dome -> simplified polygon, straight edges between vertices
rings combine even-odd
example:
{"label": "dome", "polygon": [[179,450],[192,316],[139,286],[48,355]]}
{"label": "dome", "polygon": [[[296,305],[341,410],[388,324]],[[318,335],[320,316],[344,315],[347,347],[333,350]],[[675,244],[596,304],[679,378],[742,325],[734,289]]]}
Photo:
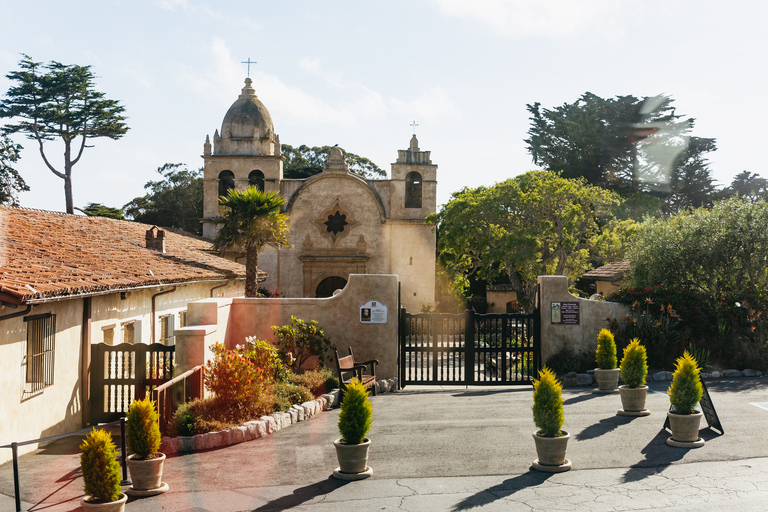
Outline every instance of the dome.
{"label": "dome", "polygon": [[251,86],[252,82],[251,78],[246,78],[242,93],[229,109],[222,121],[221,138],[272,138],[274,134],[274,127],[270,114],[264,105],[257,97],[254,90]]}

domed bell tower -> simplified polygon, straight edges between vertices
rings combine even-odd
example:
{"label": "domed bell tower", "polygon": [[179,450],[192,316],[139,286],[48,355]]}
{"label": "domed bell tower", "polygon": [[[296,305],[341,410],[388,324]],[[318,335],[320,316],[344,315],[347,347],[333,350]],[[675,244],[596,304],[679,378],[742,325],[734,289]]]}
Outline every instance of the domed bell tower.
{"label": "domed bell tower", "polygon": [[204,145],[204,181],[203,236],[210,239],[215,238],[218,228],[215,221],[222,213],[218,202],[220,196],[227,194],[231,188],[245,189],[253,185],[265,191],[279,191],[280,181],[283,177],[283,161],[279,137],[275,134],[274,127],[270,114],[264,105],[257,97],[250,78],[245,78],[245,86],[224,117],[220,133],[217,129],[213,136],[213,145],[207,135]]}

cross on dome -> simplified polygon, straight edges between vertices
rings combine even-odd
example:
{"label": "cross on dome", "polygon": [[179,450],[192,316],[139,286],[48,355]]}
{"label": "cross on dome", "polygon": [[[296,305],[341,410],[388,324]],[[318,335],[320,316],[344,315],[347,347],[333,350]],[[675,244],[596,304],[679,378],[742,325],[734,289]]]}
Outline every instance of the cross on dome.
{"label": "cross on dome", "polygon": [[247,61],[241,61],[241,63],[247,64],[247,76],[250,77],[250,66],[251,64],[255,64],[258,62],[254,61],[250,61],[250,56]]}

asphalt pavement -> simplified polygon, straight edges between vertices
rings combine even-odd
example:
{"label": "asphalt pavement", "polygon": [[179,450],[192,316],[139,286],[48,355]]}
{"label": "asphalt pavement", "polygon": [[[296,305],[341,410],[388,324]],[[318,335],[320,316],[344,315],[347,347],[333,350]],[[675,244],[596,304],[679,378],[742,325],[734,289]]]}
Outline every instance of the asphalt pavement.
{"label": "asphalt pavement", "polygon": [[[327,411],[264,438],[215,450],[167,457],[163,479],[171,490],[159,496],[128,500],[126,511],[232,512],[257,510],[350,511],[366,510],[407,511],[516,510],[526,511],[711,510],[764,510],[768,504],[768,445],[761,434],[768,423],[768,377],[706,381],[724,433],[703,427],[704,447],[696,449],[672,448],[664,443],[669,434],[663,427],[668,403],[666,382],[652,382],[647,403],[651,416],[632,418],[615,415],[621,407],[619,395],[596,395],[586,388],[564,389],[566,428],[571,434],[567,455],[574,468],[567,473],[547,474],[530,469],[536,454],[533,440],[532,387],[409,387],[396,393],[372,397],[374,416],[369,464],[374,476],[363,481],[339,482],[330,475],[337,464],[332,441],[337,438],[338,410]],[[54,512],[79,510],[82,487],[76,438],[57,441],[20,458],[22,510]],[[11,463],[0,466],[0,511],[14,511]]]}

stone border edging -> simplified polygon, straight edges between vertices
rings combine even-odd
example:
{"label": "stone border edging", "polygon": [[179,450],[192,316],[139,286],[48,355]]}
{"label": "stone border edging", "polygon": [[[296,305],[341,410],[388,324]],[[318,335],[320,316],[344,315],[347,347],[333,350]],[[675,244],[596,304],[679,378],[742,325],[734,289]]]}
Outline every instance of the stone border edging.
{"label": "stone border edging", "polygon": [[[746,369],[742,371],[734,369],[722,370],[724,371],[701,372],[701,378],[709,380],[723,378],[750,377],[764,377],[764,372],[758,370]],[[564,388],[590,386],[597,383],[594,379],[593,373],[581,373],[572,372],[558,377]],[[648,381],[672,381],[673,372],[669,371],[661,371],[648,376]]]}
{"label": "stone border edging", "polygon": [[[308,420],[320,413],[339,406],[340,391],[336,389],[302,405],[292,405],[290,409],[284,412],[275,412],[270,415],[249,421],[225,431],[213,432],[191,436],[179,436],[175,437],[163,436],[160,451],[168,455],[178,453],[188,453],[205,450],[219,448],[257,439],[276,432],[298,422]],[[377,393],[385,393],[397,391],[397,378],[376,381]]]}

